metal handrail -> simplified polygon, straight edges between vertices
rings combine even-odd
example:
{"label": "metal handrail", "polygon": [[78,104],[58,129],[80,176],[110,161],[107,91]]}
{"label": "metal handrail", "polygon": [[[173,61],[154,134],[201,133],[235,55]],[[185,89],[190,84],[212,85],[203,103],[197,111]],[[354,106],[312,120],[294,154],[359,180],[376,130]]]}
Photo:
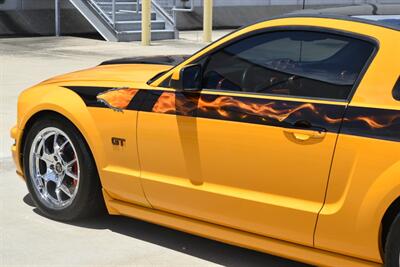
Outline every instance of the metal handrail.
{"label": "metal handrail", "polygon": [[[107,3],[111,3],[111,15],[106,13],[103,8],[99,6],[96,0],[87,0],[90,5],[96,10],[99,15],[103,17],[110,26],[115,30],[117,21],[116,16],[117,11],[116,4],[116,0],[111,0]],[[151,0],[151,4],[153,8],[157,13],[158,15],[162,16],[165,20],[173,29],[175,33],[176,38],[178,37],[178,33],[176,25],[176,17],[174,9],[176,1],[174,2],[173,15],[171,16],[160,4],[155,1],[157,0]],[[140,0],[136,0],[136,10],[132,11],[125,11],[128,12],[134,12],[138,13],[140,10]],[[191,9],[183,9],[191,12],[193,9],[193,0],[189,0],[191,1]],[[178,9],[175,11],[184,11]]]}
{"label": "metal handrail", "polygon": [[177,12],[193,12],[194,10],[194,0],[190,0],[190,7],[189,9],[185,8],[177,8],[176,5],[176,0],[174,0],[173,9],[172,7],[173,23],[175,31],[175,38],[180,38],[178,37],[177,22]]}
{"label": "metal handrail", "polygon": [[176,5],[176,0],[174,0],[173,8],[172,10],[176,12],[193,12],[194,10],[194,1],[192,0],[190,0],[190,8],[177,8]]}
{"label": "metal handrail", "polygon": [[[112,14],[112,18],[111,18],[105,13],[101,7],[99,7],[97,3],[93,0],[88,0],[88,1],[99,13],[102,16],[107,20],[107,22],[113,26],[115,26],[115,10],[114,11]],[[114,2],[113,4],[115,9],[115,7],[115,0],[112,0]]]}
{"label": "metal handrail", "polygon": [[152,5],[155,9],[155,10],[159,12],[159,14],[165,18],[171,24],[175,27],[175,23],[174,18],[169,15],[167,11],[165,11],[165,9],[158,4],[155,0],[151,0]]}
{"label": "metal handrail", "polygon": [[[109,15],[105,13],[103,9],[97,4],[95,0],[88,0],[89,3],[104,17],[105,17],[109,24],[115,28],[116,18],[116,0],[111,0],[111,4],[112,8],[111,13],[111,19]],[[136,3],[136,8],[135,12],[138,13],[139,13],[140,9],[140,0],[137,0]]]}

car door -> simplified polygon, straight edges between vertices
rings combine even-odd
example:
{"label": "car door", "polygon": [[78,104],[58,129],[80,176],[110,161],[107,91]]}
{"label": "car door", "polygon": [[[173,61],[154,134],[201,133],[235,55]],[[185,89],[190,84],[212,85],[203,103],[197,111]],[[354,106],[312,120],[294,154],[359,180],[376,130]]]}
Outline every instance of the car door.
{"label": "car door", "polygon": [[[313,234],[318,214],[323,205],[330,168],[338,133],[349,97],[357,80],[373,49],[367,42],[342,35],[305,30],[282,30],[255,33],[225,45],[191,63],[202,64],[202,91],[178,91],[164,87],[149,91],[144,110],[138,113],[138,148],[141,167],[142,184],[147,198],[154,208],[180,215],[258,234],[312,246]],[[352,54],[352,61],[347,59]]]}

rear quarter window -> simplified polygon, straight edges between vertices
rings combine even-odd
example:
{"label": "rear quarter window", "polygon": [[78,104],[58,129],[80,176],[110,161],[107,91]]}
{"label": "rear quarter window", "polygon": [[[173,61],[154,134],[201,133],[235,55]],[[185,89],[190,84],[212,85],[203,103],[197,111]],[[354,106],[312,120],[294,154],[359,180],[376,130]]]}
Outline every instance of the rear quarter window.
{"label": "rear quarter window", "polygon": [[392,94],[394,99],[400,101],[400,75],[393,89]]}

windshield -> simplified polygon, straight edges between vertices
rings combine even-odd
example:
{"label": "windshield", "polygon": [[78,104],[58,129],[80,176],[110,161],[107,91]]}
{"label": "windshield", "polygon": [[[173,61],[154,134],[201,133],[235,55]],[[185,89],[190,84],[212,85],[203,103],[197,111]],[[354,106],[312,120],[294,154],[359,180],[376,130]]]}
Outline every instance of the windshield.
{"label": "windshield", "polygon": [[383,26],[394,28],[400,30],[400,15],[362,15],[358,16],[354,16],[352,17],[359,18],[369,20],[377,22]]}

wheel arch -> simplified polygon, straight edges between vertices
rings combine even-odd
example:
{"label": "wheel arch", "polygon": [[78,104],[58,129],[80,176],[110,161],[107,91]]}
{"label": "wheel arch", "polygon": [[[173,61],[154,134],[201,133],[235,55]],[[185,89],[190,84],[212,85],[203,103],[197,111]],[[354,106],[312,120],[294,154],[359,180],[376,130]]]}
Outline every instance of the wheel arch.
{"label": "wheel arch", "polygon": [[37,86],[26,91],[21,94],[18,101],[18,121],[17,126],[21,133],[17,141],[17,150],[20,156],[19,160],[22,166],[23,149],[26,141],[26,135],[32,125],[38,120],[50,115],[63,119],[73,125],[82,137],[89,150],[99,174],[105,163],[105,157],[103,149],[101,145],[101,139],[99,130],[90,111],[80,96],[71,90],[61,87],[52,85],[50,86]]}
{"label": "wheel arch", "polygon": [[29,131],[36,122],[44,118],[57,118],[65,121],[72,125],[81,137],[83,142],[88,150],[89,154],[90,154],[94,164],[95,164],[97,172],[99,173],[96,159],[91,148],[82,132],[69,118],[58,112],[53,110],[42,110],[35,113],[31,116],[29,118],[24,125],[24,129],[21,136],[20,142],[19,151],[21,166],[23,169],[23,152],[26,141],[27,136]]}
{"label": "wheel arch", "polygon": [[400,212],[400,196],[394,200],[386,210],[382,218],[381,223],[380,238],[379,238],[382,257],[383,258],[384,258],[385,248],[385,246],[389,231],[394,221]]}

